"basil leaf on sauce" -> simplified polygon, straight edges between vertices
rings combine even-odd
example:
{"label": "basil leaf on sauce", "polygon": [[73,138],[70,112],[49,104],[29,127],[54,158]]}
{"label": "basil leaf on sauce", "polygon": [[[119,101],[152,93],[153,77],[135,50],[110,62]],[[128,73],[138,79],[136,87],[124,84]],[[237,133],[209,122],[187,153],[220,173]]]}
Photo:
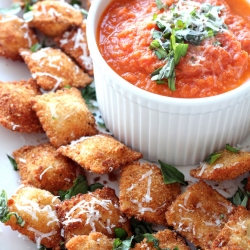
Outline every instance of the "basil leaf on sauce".
{"label": "basil leaf on sauce", "polygon": [[174,167],[159,160],[159,161],[161,168],[162,176],[163,174],[164,183],[167,184],[179,183],[186,186],[187,184],[186,180],[185,182],[185,177],[183,173],[182,173]]}
{"label": "basil leaf on sauce", "polygon": [[6,192],[3,189],[0,195],[0,221],[3,223],[7,222],[13,214],[16,218],[16,223],[23,227],[25,223],[21,216],[20,216],[15,212],[10,212],[8,206],[8,201]]}
{"label": "basil leaf on sauce", "polygon": [[[153,18],[157,28],[152,33],[153,40],[149,47],[153,51],[159,60],[164,60],[165,65],[154,71],[151,75],[151,80],[156,82],[158,84],[168,84],[169,90],[176,91],[175,82],[176,75],[175,71],[175,67],[180,61],[181,57],[185,56],[187,52],[189,44],[200,45],[204,39],[216,36],[219,32],[223,32],[227,27],[222,18],[219,17],[220,11],[225,7],[221,6],[215,6],[205,3],[201,4],[200,8],[192,6],[191,4],[184,0],[180,0],[177,5],[171,5],[168,12],[166,14],[154,15]],[[164,7],[161,1],[156,1],[157,8],[159,9],[165,8]],[[174,64],[173,65],[173,59],[174,57]]]}
{"label": "basil leaf on sauce", "polygon": [[7,156],[10,162],[13,167],[14,170],[17,171],[19,170],[16,162],[15,159],[8,155]]}

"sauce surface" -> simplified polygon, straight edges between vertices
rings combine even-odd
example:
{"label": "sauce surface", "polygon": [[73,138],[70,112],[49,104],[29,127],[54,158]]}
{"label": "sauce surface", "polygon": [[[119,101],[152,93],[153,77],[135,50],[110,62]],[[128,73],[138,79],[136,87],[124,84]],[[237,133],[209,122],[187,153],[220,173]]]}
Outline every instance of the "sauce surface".
{"label": "sauce surface", "polygon": [[[198,98],[217,95],[231,90],[239,86],[250,78],[249,62],[250,42],[250,27],[248,19],[248,12],[250,14],[250,9],[249,4],[243,1],[244,11],[235,4],[235,1],[229,0],[229,4],[222,0],[206,0],[212,5],[225,6],[221,12],[221,16],[228,27],[228,31],[221,33],[214,37],[205,39],[199,46],[190,44],[186,55],[182,57],[179,63],[176,67],[176,91],[171,91],[166,84],[156,84],[156,82],[151,80],[151,73],[160,66],[164,65],[163,61],[158,59],[153,51],[148,48],[152,40],[152,31],[156,26],[153,20],[153,14],[158,14],[163,12],[158,10],[154,0],[116,0],[111,2],[103,14],[99,24],[98,33],[99,48],[102,55],[113,70],[130,83],[140,88],[160,95],[183,98]],[[242,12],[242,17],[233,14]],[[215,41],[219,41],[220,46],[215,46]],[[205,1],[197,0],[195,2],[202,3]],[[168,1],[168,5],[171,5],[172,1]]]}

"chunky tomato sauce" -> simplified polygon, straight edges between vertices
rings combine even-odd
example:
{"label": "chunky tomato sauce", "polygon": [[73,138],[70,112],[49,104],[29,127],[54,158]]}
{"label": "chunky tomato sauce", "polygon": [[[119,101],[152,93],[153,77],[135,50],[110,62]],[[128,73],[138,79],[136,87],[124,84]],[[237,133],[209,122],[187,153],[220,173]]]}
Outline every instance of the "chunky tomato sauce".
{"label": "chunky tomato sauce", "polygon": [[[143,89],[160,95],[183,98],[198,98],[217,95],[231,90],[237,87],[246,81],[250,76],[249,64],[250,40],[250,26],[248,23],[248,12],[250,14],[250,6],[244,1],[244,10],[236,8],[239,3],[233,0],[227,0],[228,3],[223,0],[206,0],[212,5],[225,6],[221,12],[221,16],[228,27],[228,32],[220,33],[215,37],[205,39],[199,46],[189,44],[187,54],[180,61],[176,68],[176,91],[170,90],[167,84],[159,84],[151,80],[151,73],[156,69],[163,65],[163,61],[158,59],[153,51],[148,48],[152,40],[152,30],[156,27],[153,18],[153,13],[163,13],[158,10],[154,0],[113,0],[103,14],[99,25],[98,34],[99,48],[102,55],[112,69],[125,79],[136,86]],[[220,46],[215,46],[215,41],[220,43]],[[202,0],[196,0],[196,2],[205,2]],[[242,17],[234,14],[238,14],[242,13]],[[171,5],[171,0],[167,2]]]}

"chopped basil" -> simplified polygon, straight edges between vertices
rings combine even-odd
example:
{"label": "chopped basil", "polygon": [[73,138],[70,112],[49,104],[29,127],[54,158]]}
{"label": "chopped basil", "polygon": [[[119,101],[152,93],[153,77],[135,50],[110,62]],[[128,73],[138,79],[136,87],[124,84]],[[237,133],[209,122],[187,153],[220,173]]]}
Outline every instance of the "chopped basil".
{"label": "chopped basil", "polygon": [[186,186],[187,184],[186,180],[185,182],[185,177],[183,173],[182,173],[173,166],[166,164],[159,160],[159,161],[161,168],[162,176],[163,174],[164,183],[167,184],[179,183]]}
{"label": "chopped basil", "polygon": [[38,2],[38,0],[26,0],[25,2],[24,13],[28,12],[32,10],[32,5]]}
{"label": "chopped basil", "polygon": [[8,206],[8,201],[6,192],[3,189],[0,195],[0,221],[3,223],[7,222],[13,214],[16,217],[17,223],[18,224],[23,227],[25,223],[21,217],[15,212],[10,212]]}
{"label": "chopped basil", "polygon": [[231,197],[227,199],[235,205],[238,206],[240,206],[238,205],[246,207],[247,206],[250,195],[250,192],[241,190],[242,189],[238,187],[238,191],[237,189],[236,193]]}
{"label": "chopped basil", "polygon": [[10,162],[13,167],[14,170],[17,171],[19,170],[16,162],[15,159],[14,160],[11,156],[7,155],[8,158]]}
{"label": "chopped basil", "polygon": [[157,7],[159,10],[163,9],[165,7],[161,0],[155,0]]}
{"label": "chopped basil", "polygon": [[42,46],[40,43],[37,43],[33,45],[30,49],[33,53],[39,50]]}
{"label": "chopped basil", "polygon": [[123,241],[118,238],[114,240],[113,244],[113,248],[111,249],[116,250],[127,250],[131,249],[133,239],[133,235],[132,237],[128,239]]}
{"label": "chopped basil", "polygon": [[227,150],[234,153],[240,153],[238,152],[242,149],[240,148],[235,148],[231,146],[228,144],[226,144],[226,150]]}
{"label": "chopped basil", "polygon": [[221,157],[222,153],[216,152],[211,154],[205,159],[205,162],[211,165],[218,159]]}
{"label": "chopped basil", "polygon": [[96,93],[95,88],[88,85],[89,86],[87,86],[81,90],[81,94],[83,98],[88,106],[88,107],[92,108],[97,106],[93,102],[97,100],[96,95]]}
{"label": "chopped basil", "polygon": [[98,189],[101,189],[105,186],[99,183],[93,183],[95,184],[91,184],[89,187],[89,191],[92,192],[93,192]]}
{"label": "chopped basil", "polygon": [[[216,36],[220,32],[228,28],[224,23],[223,19],[219,17],[219,13],[223,8],[223,6],[213,6],[205,3],[201,4],[201,8],[195,8],[191,9],[187,1],[181,0],[178,2],[183,4],[189,6],[180,10],[178,6],[173,4],[167,14],[159,15],[158,16],[154,14],[153,19],[157,27],[152,33],[152,38],[154,39],[151,43],[149,48],[154,51],[157,58],[164,61],[165,65],[154,71],[151,75],[151,80],[156,82],[158,84],[168,84],[169,90],[176,91],[175,82],[176,75],[175,70],[175,66],[179,64],[180,59],[186,55],[188,49],[189,43],[196,45],[200,45],[203,40],[207,38]],[[164,4],[160,0],[156,2],[158,9],[164,8]]]}
{"label": "chopped basil", "polygon": [[40,245],[40,246],[39,250],[52,250],[52,248],[46,248],[44,245]]}
{"label": "chopped basil", "polygon": [[144,236],[147,240],[147,243],[152,242],[153,244],[155,249],[157,250],[161,250],[161,248],[159,246],[159,240],[151,234],[144,234]]}
{"label": "chopped basil", "polygon": [[86,176],[79,175],[75,181],[74,180],[74,184],[69,190],[65,191],[60,190],[59,193],[60,199],[63,200],[69,199],[74,196],[80,193],[82,194],[86,194],[88,191],[88,186],[87,181],[85,177]]}
{"label": "chopped basil", "polygon": [[21,11],[21,7],[19,3],[13,3],[10,8],[0,8],[0,14],[5,14],[14,15],[20,12]]}
{"label": "chopped basil", "polygon": [[115,228],[114,230],[115,234],[115,238],[119,238],[121,240],[125,240],[126,239],[128,235],[126,231],[122,228]]}
{"label": "chopped basil", "polygon": [[74,182],[74,184],[69,190],[65,191],[59,190],[59,194],[60,198],[62,201],[70,198],[78,194],[86,194],[88,191],[93,192],[98,189],[102,189],[104,187],[102,184],[98,183],[91,184],[89,187],[85,176],[81,175],[79,175]]}

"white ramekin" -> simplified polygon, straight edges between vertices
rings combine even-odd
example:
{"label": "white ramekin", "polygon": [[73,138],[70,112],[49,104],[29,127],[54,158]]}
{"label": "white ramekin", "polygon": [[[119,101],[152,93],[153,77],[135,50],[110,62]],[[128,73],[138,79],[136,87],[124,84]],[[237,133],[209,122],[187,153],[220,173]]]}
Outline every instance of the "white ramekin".
{"label": "white ramekin", "polygon": [[122,78],[111,69],[100,54],[96,40],[98,22],[104,10],[112,0],[94,0],[88,14],[87,25],[87,35],[88,43],[95,70],[95,79],[97,98],[101,114],[107,127],[114,136],[116,138],[128,146],[143,153],[144,158],[152,161],[156,161],[160,160],[169,164],[176,165],[193,165],[203,161],[206,156],[215,151],[225,147],[225,144],[228,143],[233,146],[241,142],[250,131],[250,116],[249,112],[250,100],[250,82],[247,82],[236,89],[221,95],[206,98],[188,99],[166,97],[151,93],[136,87]]}

